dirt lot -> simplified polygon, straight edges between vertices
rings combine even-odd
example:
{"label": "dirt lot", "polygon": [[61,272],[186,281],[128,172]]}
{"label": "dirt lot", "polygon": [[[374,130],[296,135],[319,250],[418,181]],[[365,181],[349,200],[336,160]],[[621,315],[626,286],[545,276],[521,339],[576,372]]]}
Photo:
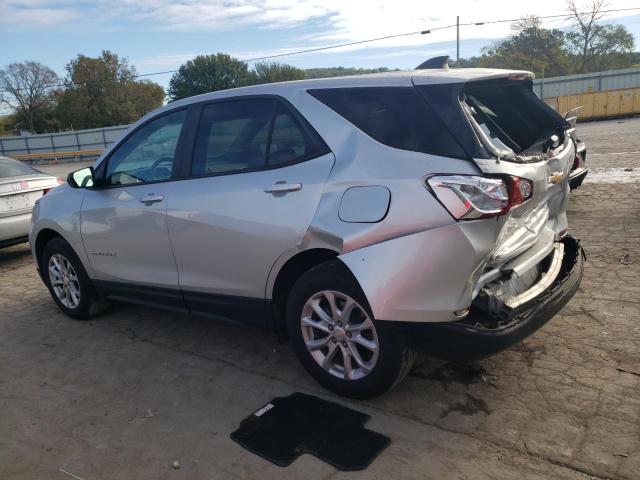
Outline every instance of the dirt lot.
{"label": "dirt lot", "polygon": [[[601,173],[575,193],[570,208],[571,228],[587,249],[588,260],[581,289],[569,305],[544,328],[518,346],[485,361],[470,365],[448,364],[433,360],[412,373],[395,391],[375,401],[353,402],[332,396],[309,379],[287,345],[280,345],[274,336],[240,326],[180,316],[143,307],[116,305],[106,315],[89,322],[76,322],[60,314],[37,277],[26,244],[0,251],[0,478],[5,479],[87,479],[322,478],[539,479],[640,479],[640,198],[640,181],[619,182],[606,172],[628,167],[640,170],[640,119],[581,124],[578,131],[589,147],[589,164]],[[392,445],[364,472],[345,474],[307,454],[286,469],[279,468],[242,449],[228,438],[241,419],[276,396],[287,395],[297,390],[334,400],[372,415],[368,427],[392,437]],[[178,471],[170,466],[175,459],[181,463]]]}

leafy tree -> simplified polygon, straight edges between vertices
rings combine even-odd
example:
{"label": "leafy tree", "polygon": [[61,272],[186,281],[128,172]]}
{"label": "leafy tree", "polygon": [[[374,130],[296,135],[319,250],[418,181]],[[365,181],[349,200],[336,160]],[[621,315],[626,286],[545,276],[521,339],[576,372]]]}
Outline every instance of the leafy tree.
{"label": "leafy tree", "polygon": [[15,126],[18,122],[16,119],[15,114],[11,114],[7,115],[0,115],[0,136],[7,135],[15,135]]}
{"label": "leafy tree", "polygon": [[481,61],[481,57],[477,56],[473,56],[468,58],[460,58],[459,61],[454,60],[450,59],[449,64],[451,68],[475,68],[480,66]]}
{"label": "leafy tree", "polygon": [[180,66],[179,70],[171,78],[168,91],[168,95],[171,101],[209,92],[243,86],[253,82],[248,69],[247,64],[227,54],[219,53],[214,55],[200,55]]}
{"label": "leafy tree", "polygon": [[39,63],[29,61],[21,63],[12,63],[0,71],[0,104],[6,105],[18,121],[23,123],[23,127],[34,133],[41,131],[43,122],[39,122],[39,117],[45,116],[55,105],[56,97],[54,89],[59,83],[59,78],[53,70]]}
{"label": "leafy tree", "polygon": [[262,62],[254,65],[253,71],[255,83],[262,84],[304,79],[306,73],[302,70],[290,65],[274,62],[272,63]]}
{"label": "leafy tree", "polygon": [[602,19],[606,12],[606,4],[604,0],[593,0],[588,10],[584,11],[575,0],[569,0],[567,4],[568,9],[575,23],[572,31],[567,34],[568,49],[575,58],[575,73],[583,73],[631,66],[631,55],[634,45],[633,35],[622,25],[600,24],[596,23]]}
{"label": "leafy tree", "polygon": [[65,80],[66,87],[59,103],[57,113],[63,126],[67,128],[82,129],[126,124],[134,121],[150,111],[162,105],[164,98],[164,90],[161,86],[149,81],[136,81],[136,70],[127,61],[108,51],[103,51],[99,57],[95,58],[79,55],[66,66],[67,76]]}
{"label": "leafy tree", "polygon": [[507,39],[487,48],[483,49],[483,54],[478,61],[478,66],[487,67],[521,69],[533,71],[537,76],[543,74],[549,76],[564,75],[570,73],[570,59],[564,48],[565,42],[565,35],[563,31],[556,29],[545,29],[540,27],[540,20],[536,17],[525,17],[513,26],[514,34]]}

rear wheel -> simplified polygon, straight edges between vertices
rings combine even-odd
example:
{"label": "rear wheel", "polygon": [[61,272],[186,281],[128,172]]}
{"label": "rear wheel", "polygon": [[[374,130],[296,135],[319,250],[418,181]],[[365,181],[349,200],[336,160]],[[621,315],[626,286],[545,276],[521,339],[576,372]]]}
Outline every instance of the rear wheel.
{"label": "rear wheel", "polygon": [[295,284],[289,296],[287,312],[287,320],[290,337],[297,355],[310,374],[323,386],[341,395],[356,398],[370,398],[384,393],[404,378],[412,366],[415,354],[407,347],[403,330],[390,322],[379,322],[374,319],[367,301],[359,286],[348,270],[339,261],[331,260],[305,273]]}
{"label": "rear wheel", "polygon": [[99,313],[106,307],[106,303],[98,298],[94,288],[80,261],[69,244],[61,238],[54,238],[47,243],[44,249],[41,265],[44,281],[49,290],[52,297],[60,309],[69,316],[78,319],[87,319]]}

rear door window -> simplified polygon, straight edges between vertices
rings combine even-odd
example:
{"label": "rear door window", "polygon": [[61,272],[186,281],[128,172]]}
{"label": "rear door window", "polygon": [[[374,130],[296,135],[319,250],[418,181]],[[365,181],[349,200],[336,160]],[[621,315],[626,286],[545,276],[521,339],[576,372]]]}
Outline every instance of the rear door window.
{"label": "rear door window", "polygon": [[328,147],[305,121],[282,102],[273,98],[251,98],[249,99],[237,99],[209,104],[203,107],[199,126],[197,132],[191,174],[196,175],[218,174],[253,170],[289,164],[317,157],[329,152]]}
{"label": "rear door window", "polygon": [[322,141],[317,138],[309,128],[302,124],[284,104],[279,103],[276,111],[270,145],[268,163],[270,166],[291,163],[307,158],[312,158],[329,152]]}
{"label": "rear door window", "polygon": [[274,107],[274,99],[247,99],[213,103],[204,106],[197,133],[191,173],[195,175],[214,174],[260,168],[266,165],[268,139]]}
{"label": "rear door window", "polygon": [[465,152],[446,126],[413,87],[356,87],[352,88],[322,89],[309,90],[309,93],[371,137],[381,143],[394,148],[457,158],[467,158]]}

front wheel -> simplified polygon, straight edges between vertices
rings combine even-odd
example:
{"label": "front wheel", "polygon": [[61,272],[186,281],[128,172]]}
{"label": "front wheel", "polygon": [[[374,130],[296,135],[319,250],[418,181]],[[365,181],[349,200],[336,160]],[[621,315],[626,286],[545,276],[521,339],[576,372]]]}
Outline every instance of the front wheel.
{"label": "front wheel", "polygon": [[391,322],[381,322],[374,319],[367,301],[359,285],[344,265],[335,259],[324,263],[303,274],[293,287],[288,300],[287,319],[289,334],[297,355],[304,366],[321,385],[341,395],[363,399],[378,396],[399,383],[409,371],[416,355],[407,347],[403,330]]}
{"label": "front wheel", "polygon": [[101,312],[106,306],[105,302],[99,299],[89,278],[80,261],[70,245],[61,238],[54,238],[45,245],[41,263],[42,275],[45,283],[49,290],[52,297],[60,309],[70,317],[78,319],[87,319]]}

